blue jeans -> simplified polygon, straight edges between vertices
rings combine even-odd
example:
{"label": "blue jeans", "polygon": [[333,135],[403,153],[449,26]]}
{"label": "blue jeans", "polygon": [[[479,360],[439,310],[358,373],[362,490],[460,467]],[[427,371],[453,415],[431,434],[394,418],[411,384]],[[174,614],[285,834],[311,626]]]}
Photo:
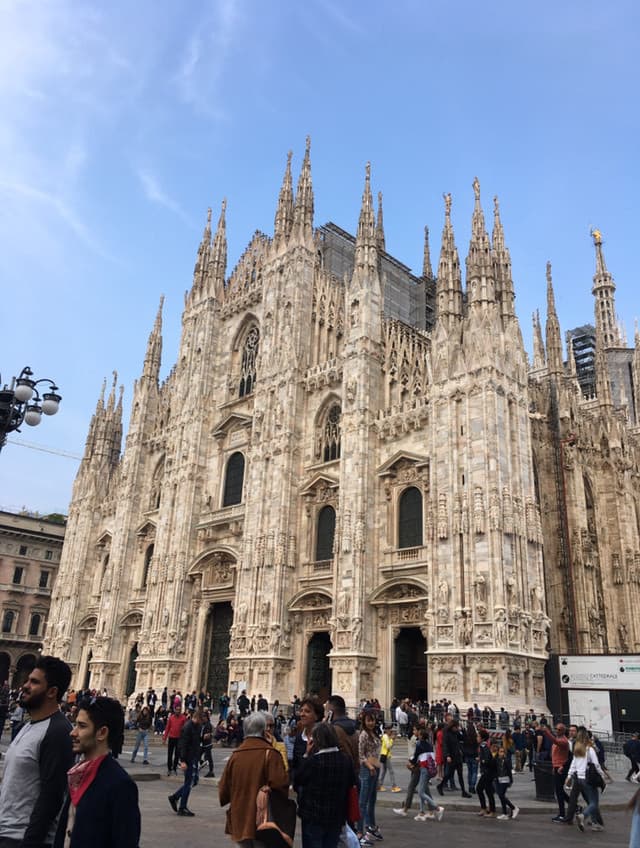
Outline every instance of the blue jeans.
{"label": "blue jeans", "polygon": [[430,810],[437,810],[438,806],[434,801],[429,791],[428,785],[429,777],[428,770],[421,767],[418,786],[418,793],[420,804],[420,813],[424,813],[424,805],[426,803]]}
{"label": "blue jeans", "polygon": [[177,802],[179,800],[179,809],[183,810],[186,808],[191,789],[195,783],[198,767],[197,760],[192,763],[188,764],[184,772],[184,781],[183,786],[176,791],[173,796]]}
{"label": "blue jeans", "polygon": [[588,802],[588,806],[583,811],[585,818],[589,817],[595,819],[596,823],[598,821],[600,816],[599,811],[599,795],[597,787],[594,787],[588,784],[586,780],[578,779],[580,788]]}
{"label": "blue jeans", "polygon": [[377,792],[379,769],[375,769],[373,773],[365,766],[361,766],[360,771],[360,794],[359,799],[362,829],[363,833],[367,827],[376,828],[375,811],[375,807],[377,796]]}
{"label": "blue jeans", "polygon": [[144,756],[144,760],[148,760],[148,730],[138,730],[135,745],[133,750],[132,755],[131,761],[134,761],[139,749],[141,742],[143,743]]}
{"label": "blue jeans", "polygon": [[303,848],[337,848],[338,841],[342,827],[336,826],[327,826],[317,823],[309,822],[302,819],[302,842]]}
{"label": "blue jeans", "polygon": [[478,763],[475,756],[465,756],[464,760],[468,770],[468,779],[469,791],[475,789],[477,779]]}

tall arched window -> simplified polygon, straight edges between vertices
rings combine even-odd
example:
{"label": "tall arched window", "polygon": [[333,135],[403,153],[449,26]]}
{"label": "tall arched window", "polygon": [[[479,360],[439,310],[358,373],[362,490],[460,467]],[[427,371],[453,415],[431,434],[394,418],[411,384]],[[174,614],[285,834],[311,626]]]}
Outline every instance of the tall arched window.
{"label": "tall arched window", "polygon": [[250,329],[247,335],[244,344],[242,354],[240,379],[239,388],[239,397],[243,397],[251,394],[254,388],[256,380],[256,362],[259,346],[259,329],[255,326]]}
{"label": "tall arched window", "polygon": [[235,452],[230,458],[227,464],[223,498],[223,507],[242,503],[243,485],[245,460],[242,452]]}
{"label": "tall arched window", "polygon": [[414,547],[423,545],[422,495],[419,489],[415,487],[409,487],[402,492],[399,502],[398,547],[403,548]]}
{"label": "tall arched window", "polygon": [[12,610],[6,610],[3,616],[2,623],[2,633],[11,633],[13,628],[15,617],[15,612]]}
{"label": "tall arched window", "polygon": [[142,587],[146,587],[148,583],[149,573],[152,559],[154,551],[154,544],[150,544],[147,548],[145,552],[142,580]]}
{"label": "tall arched window", "polygon": [[335,535],[336,515],[334,508],[328,505],[322,508],[318,514],[316,538],[315,561],[319,562],[331,560],[333,556],[334,539]]}
{"label": "tall arched window", "polygon": [[335,403],[330,406],[325,415],[321,418],[319,429],[317,433],[317,458],[324,462],[328,462],[340,458],[341,444],[341,407],[339,403]]}
{"label": "tall arched window", "polygon": [[36,613],[31,616],[29,631],[29,636],[36,636],[39,634],[41,622],[41,615]]}

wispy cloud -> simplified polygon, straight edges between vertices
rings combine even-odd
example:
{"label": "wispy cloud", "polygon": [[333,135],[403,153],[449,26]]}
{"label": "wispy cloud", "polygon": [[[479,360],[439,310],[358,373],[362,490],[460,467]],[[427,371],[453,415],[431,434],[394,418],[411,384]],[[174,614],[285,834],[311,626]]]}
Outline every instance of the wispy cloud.
{"label": "wispy cloud", "polygon": [[329,0],[319,0],[319,4],[324,13],[333,19],[338,25],[347,30],[358,35],[365,35],[365,27],[359,22],[345,13],[344,9]]}
{"label": "wispy cloud", "polygon": [[218,120],[226,120],[227,116],[222,101],[220,84],[230,58],[242,20],[240,14],[238,0],[211,0],[210,8],[197,24],[189,37],[174,79],[180,98],[203,115]]}
{"label": "wispy cloud", "polygon": [[167,209],[176,215],[187,225],[191,226],[194,224],[177,201],[170,197],[160,184],[156,176],[147,168],[141,167],[136,170],[136,174],[142,186],[145,195],[149,201]]}
{"label": "wispy cloud", "polygon": [[[40,212],[34,216],[34,220],[41,220],[43,212],[52,211],[75,235],[83,244],[104,259],[115,261],[114,257],[108,252],[81,218],[61,197],[27,184],[19,182],[12,182],[0,179],[0,193],[6,200],[18,197],[35,202]],[[29,229],[30,238],[33,232]]]}

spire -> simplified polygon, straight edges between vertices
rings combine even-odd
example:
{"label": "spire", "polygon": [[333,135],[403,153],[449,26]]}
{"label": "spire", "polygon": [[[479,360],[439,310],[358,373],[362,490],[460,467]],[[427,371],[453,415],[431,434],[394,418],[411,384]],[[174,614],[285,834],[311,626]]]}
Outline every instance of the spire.
{"label": "spire", "polygon": [[534,348],[533,363],[533,369],[543,369],[546,365],[544,344],[543,342],[539,310],[533,313],[533,344]]}
{"label": "spire", "polygon": [[558,374],[563,372],[562,346],[560,328],[555,306],[555,301],[551,271],[551,263],[547,262],[546,269],[547,291],[546,347],[547,355],[547,362],[550,372]]}
{"label": "spire", "polygon": [[422,276],[428,279],[433,279],[433,273],[430,254],[429,233],[429,227],[425,225],[424,231],[423,267]]}
{"label": "spire", "polygon": [[596,270],[593,280],[592,292],[595,297],[596,336],[599,335],[604,349],[621,345],[618,328],[616,324],[615,299],[615,284],[611,275],[607,269],[602,247],[602,233],[597,229],[593,229],[591,233],[594,242],[596,257]]}
{"label": "spire", "polygon": [[377,270],[378,255],[372,195],[370,181],[371,166],[367,162],[365,173],[365,182],[356,239],[355,254],[355,269],[366,268],[373,270]]}
{"label": "spire", "polygon": [[492,249],[496,286],[496,298],[499,302],[503,319],[514,318],[515,314],[514,302],[515,298],[511,269],[511,261],[509,251],[505,244],[503,225],[501,221],[498,197],[494,196],[494,222],[492,236]]}
{"label": "spire", "polygon": [[279,195],[274,224],[274,241],[277,243],[286,241],[290,235],[294,216],[294,205],[292,175],[291,169],[292,151],[289,151],[287,155],[287,162],[283,180]]}
{"label": "spire", "polygon": [[207,211],[207,219],[201,242],[199,246],[194,271],[194,286],[200,283],[205,272],[207,266],[211,241],[211,221],[212,211],[210,206]]}
{"label": "spire", "polygon": [[294,209],[293,227],[299,234],[302,239],[312,239],[313,227],[314,201],[311,175],[310,152],[310,136],[307,136],[304,158],[297,186]]}
{"label": "spire", "polygon": [[380,254],[386,251],[383,218],[383,208],[382,204],[383,198],[382,192],[378,192],[378,207],[376,229],[376,237],[377,247]]}
{"label": "spire", "polygon": [[162,349],[162,315],[164,299],[164,295],[161,295],[158,309],[153,328],[149,336],[143,369],[143,377],[157,384],[159,377]]}
{"label": "spire", "polygon": [[445,217],[438,268],[436,291],[436,304],[438,321],[443,321],[449,326],[454,319],[462,318],[462,289],[460,263],[458,253],[455,242],[451,219],[451,212],[452,198],[450,193],[443,195],[445,206]]}
{"label": "spire", "polygon": [[107,412],[112,413],[115,408],[115,399],[117,379],[117,371],[112,371],[113,377],[112,385],[108,400],[107,407]]}
{"label": "spire", "polygon": [[466,260],[467,274],[467,295],[470,304],[493,302],[495,298],[495,281],[494,281],[489,238],[486,230],[485,221],[480,198],[480,183],[476,176],[472,184],[474,193],[474,208],[471,226],[472,230],[468,255]]}
{"label": "spire", "polygon": [[607,364],[607,360],[604,346],[596,330],[596,351],[595,360],[596,382],[596,396],[601,407],[612,407],[611,389]]}
{"label": "spire", "polygon": [[210,255],[210,274],[213,285],[213,292],[219,299],[223,296],[227,261],[226,214],[226,209],[227,203],[226,198],[222,200],[221,210],[213,243]]}

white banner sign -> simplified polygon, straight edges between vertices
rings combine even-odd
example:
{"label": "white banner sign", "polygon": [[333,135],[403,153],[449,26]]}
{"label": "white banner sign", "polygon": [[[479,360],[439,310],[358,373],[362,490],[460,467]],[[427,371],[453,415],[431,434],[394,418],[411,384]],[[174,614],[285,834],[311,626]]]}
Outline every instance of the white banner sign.
{"label": "white banner sign", "polygon": [[582,656],[559,656],[560,681],[563,688],[572,689],[640,690],[640,656],[602,655],[586,655]]}
{"label": "white banner sign", "polygon": [[571,722],[579,725],[584,724],[588,729],[596,732],[609,734],[613,733],[610,703],[610,693],[599,690],[574,690],[569,692],[569,710]]}

